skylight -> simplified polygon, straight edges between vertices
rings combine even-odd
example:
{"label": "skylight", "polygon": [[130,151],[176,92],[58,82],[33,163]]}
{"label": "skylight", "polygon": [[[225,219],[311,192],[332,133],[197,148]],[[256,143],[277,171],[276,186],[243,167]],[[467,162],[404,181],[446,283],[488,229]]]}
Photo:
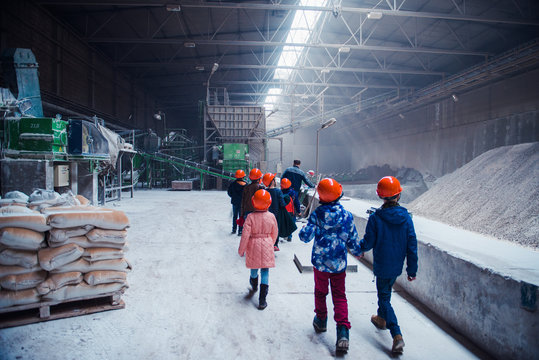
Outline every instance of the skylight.
{"label": "skylight", "polygon": [[[317,11],[309,11],[297,10],[294,17],[289,33],[286,39],[286,43],[302,43],[304,44],[308,41],[314,26],[318,20],[321,12]],[[295,66],[297,63],[304,48],[303,46],[284,46],[277,65],[280,66]],[[293,69],[276,69],[274,76],[274,80],[288,80]],[[325,6],[328,0],[301,0],[299,3],[300,6]],[[273,110],[273,105],[268,103],[275,103],[276,97],[272,95],[276,89],[270,89],[265,100],[267,110]]]}

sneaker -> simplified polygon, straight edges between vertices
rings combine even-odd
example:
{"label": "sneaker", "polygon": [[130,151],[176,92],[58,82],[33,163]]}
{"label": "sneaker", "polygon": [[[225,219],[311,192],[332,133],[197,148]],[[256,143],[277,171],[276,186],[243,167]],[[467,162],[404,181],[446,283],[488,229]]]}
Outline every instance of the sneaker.
{"label": "sneaker", "polygon": [[402,354],[403,353],[403,349],[405,345],[403,340],[402,335],[395,335],[393,339],[392,353]]}
{"label": "sneaker", "polygon": [[313,326],[315,330],[315,332],[319,333],[328,331],[327,330],[327,316],[325,319],[321,319],[317,316],[315,316],[313,320]]}
{"label": "sneaker", "polygon": [[376,327],[381,330],[386,330],[386,321],[381,317],[377,315],[373,315],[372,317],[371,315],[371,323]]}
{"label": "sneaker", "polygon": [[233,229],[231,232],[231,234],[235,234],[236,232],[237,231]]}
{"label": "sneaker", "polygon": [[348,351],[349,347],[349,330],[346,326],[340,325],[338,326],[337,327],[337,335],[336,352],[341,353],[345,353]]}
{"label": "sneaker", "polygon": [[274,251],[280,251],[279,247],[275,245],[274,247]]}

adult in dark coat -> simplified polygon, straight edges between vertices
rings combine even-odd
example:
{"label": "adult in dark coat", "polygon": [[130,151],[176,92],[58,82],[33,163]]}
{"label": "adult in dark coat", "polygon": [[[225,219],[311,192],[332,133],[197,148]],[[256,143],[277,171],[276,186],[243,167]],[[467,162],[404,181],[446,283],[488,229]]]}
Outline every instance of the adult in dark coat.
{"label": "adult in dark coat", "polygon": [[302,164],[300,160],[294,160],[293,166],[286,169],[282,175],[282,178],[287,178],[291,181],[293,190],[294,189],[297,194],[300,194],[300,191],[302,183],[303,182],[312,189],[316,186],[306,177],[305,173],[298,167]]}
{"label": "adult in dark coat", "polygon": [[253,168],[250,172],[249,177],[251,184],[246,185],[243,190],[241,206],[240,215],[244,221],[248,214],[256,210],[252,204],[251,199],[254,194],[257,190],[261,189],[260,181],[262,177],[262,172],[257,168]]}

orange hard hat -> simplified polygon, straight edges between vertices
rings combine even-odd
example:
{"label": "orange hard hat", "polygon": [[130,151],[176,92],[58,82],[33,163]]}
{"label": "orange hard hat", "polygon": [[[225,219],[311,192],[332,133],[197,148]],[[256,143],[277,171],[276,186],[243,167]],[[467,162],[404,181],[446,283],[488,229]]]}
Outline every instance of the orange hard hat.
{"label": "orange hard hat", "polygon": [[262,181],[265,186],[268,187],[269,187],[271,183],[274,179],[276,175],[277,174],[267,173],[265,174],[264,175]]}
{"label": "orange hard hat", "polygon": [[390,198],[396,196],[402,192],[402,188],[398,179],[392,176],[384,176],[378,183],[376,192],[380,198]]}
{"label": "orange hard hat", "polygon": [[263,189],[260,189],[255,192],[251,199],[252,204],[255,209],[257,210],[264,211],[268,209],[271,204],[271,196],[269,192]]}
{"label": "orange hard hat", "polygon": [[326,203],[332,202],[340,198],[342,194],[342,186],[335,180],[331,178],[324,178],[318,183],[317,189],[319,196],[320,201]]}
{"label": "orange hard hat", "polygon": [[291,187],[291,181],[287,178],[282,178],[280,182],[281,189],[287,189]]}
{"label": "orange hard hat", "polygon": [[242,170],[240,169],[235,172],[235,178],[240,179],[246,176],[245,172]]}
{"label": "orange hard hat", "polygon": [[250,171],[249,178],[251,180],[257,180],[261,178],[262,177],[262,173],[258,168],[254,168]]}
{"label": "orange hard hat", "polygon": [[313,176],[315,175],[315,172],[313,170],[309,170],[308,173],[308,175]]}

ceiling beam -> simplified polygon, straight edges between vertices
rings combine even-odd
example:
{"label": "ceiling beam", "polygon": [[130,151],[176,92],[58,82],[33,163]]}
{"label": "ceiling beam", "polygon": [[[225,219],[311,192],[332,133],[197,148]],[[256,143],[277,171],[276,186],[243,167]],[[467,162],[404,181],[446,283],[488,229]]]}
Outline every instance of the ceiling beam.
{"label": "ceiling beam", "polygon": [[417,89],[417,87],[405,86],[390,85],[376,84],[364,84],[356,83],[352,84],[348,83],[328,83],[306,82],[277,81],[247,81],[225,80],[212,80],[212,85],[214,88],[216,84],[239,85],[268,85],[277,87],[282,86],[317,86],[330,87],[353,88],[360,88],[383,89],[399,89],[403,90],[412,89]]}
{"label": "ceiling beam", "polygon": [[[448,13],[418,12],[412,11],[392,10],[373,8],[339,7],[338,13],[367,14],[374,12],[380,13],[384,16],[406,17],[434,19],[441,19],[457,21],[504,24],[539,26],[539,21],[527,19],[495,18]],[[196,8],[229,10],[246,9],[244,10],[275,11],[296,11],[298,10],[335,13],[335,8],[331,6],[309,6],[278,4],[233,3],[183,2],[179,5],[181,9]],[[39,0],[35,2],[45,5],[66,6],[118,6],[141,7],[161,7],[165,8],[170,1],[157,1],[153,2],[143,1],[113,1],[107,0],[86,1],[60,0]]]}
{"label": "ceiling beam", "polygon": [[[332,67],[310,66],[288,66],[266,65],[231,64],[230,64],[219,64],[219,69],[252,69],[271,70],[282,69],[318,71],[327,70],[334,72],[358,72],[371,73],[394,74],[426,75],[433,76],[442,76],[447,75],[447,73],[434,71],[416,70],[410,69],[394,69],[372,68],[348,67]],[[167,67],[180,67],[195,70],[195,66],[204,66],[206,72],[211,70],[213,63],[204,64],[189,62],[169,62],[165,63],[159,62],[120,62],[113,65],[117,67],[156,67],[160,68]]]}
{"label": "ceiling beam", "polygon": [[485,56],[491,55],[490,53],[478,51],[431,48],[390,46],[327,44],[313,44],[273,41],[226,40],[202,40],[180,39],[165,39],[161,38],[157,39],[147,38],[85,38],[84,40],[90,43],[146,44],[153,45],[163,45],[165,44],[182,45],[187,42],[191,43],[195,43],[195,46],[209,45],[214,46],[235,46],[266,47],[280,47],[287,46],[301,48],[311,48],[332,49],[337,50],[342,47],[345,46],[351,50],[368,51],[379,51],[396,52],[437,54],[452,55]]}

